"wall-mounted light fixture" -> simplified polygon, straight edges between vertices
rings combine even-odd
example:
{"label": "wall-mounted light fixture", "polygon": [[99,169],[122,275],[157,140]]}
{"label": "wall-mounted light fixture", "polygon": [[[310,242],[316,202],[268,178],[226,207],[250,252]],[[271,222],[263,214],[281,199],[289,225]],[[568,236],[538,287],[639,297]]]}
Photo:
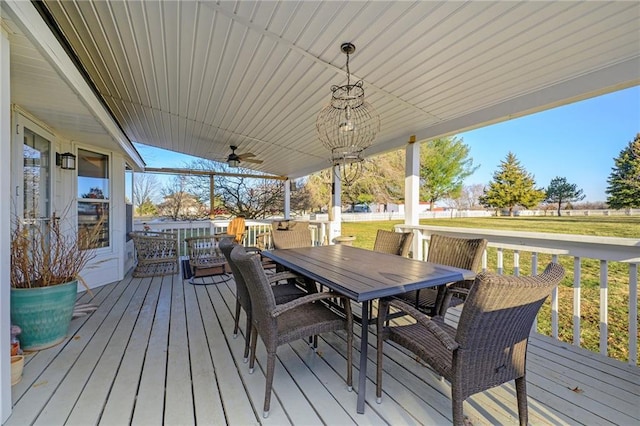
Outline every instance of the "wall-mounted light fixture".
{"label": "wall-mounted light fixture", "polygon": [[63,169],[72,170],[76,170],[76,156],[73,154],[68,152],[62,154],[56,153],[56,165],[61,167]]}

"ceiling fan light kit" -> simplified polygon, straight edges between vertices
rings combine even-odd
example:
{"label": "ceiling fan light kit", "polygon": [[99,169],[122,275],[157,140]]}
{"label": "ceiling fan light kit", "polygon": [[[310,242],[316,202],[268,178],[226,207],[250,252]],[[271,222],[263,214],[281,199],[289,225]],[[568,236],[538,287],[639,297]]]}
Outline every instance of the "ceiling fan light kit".
{"label": "ceiling fan light kit", "polygon": [[[319,139],[331,153],[331,164],[340,166],[343,170],[345,165],[364,161],[363,151],[373,143],[380,129],[380,118],[375,108],[365,101],[364,89],[362,79],[351,85],[350,76],[349,57],[355,50],[355,46],[351,43],[343,43],[340,50],[346,54],[347,85],[331,87],[332,97],[329,105],[323,108],[318,115],[316,122],[316,126]],[[361,170],[358,166],[355,170]],[[353,177],[348,181],[354,181]]]}
{"label": "ceiling fan light kit", "polygon": [[251,153],[236,154],[235,151],[239,147],[232,145],[229,147],[232,151],[227,158],[226,162],[228,166],[234,168],[239,167],[240,163],[244,161],[244,162],[248,162],[256,164],[260,164],[264,161],[256,159],[254,160],[255,154]]}

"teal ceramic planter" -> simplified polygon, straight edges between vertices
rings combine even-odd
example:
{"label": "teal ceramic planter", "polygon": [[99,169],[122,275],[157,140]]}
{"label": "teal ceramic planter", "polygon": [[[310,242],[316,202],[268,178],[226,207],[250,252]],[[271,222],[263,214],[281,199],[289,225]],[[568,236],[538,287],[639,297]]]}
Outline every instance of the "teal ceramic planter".
{"label": "teal ceramic planter", "polygon": [[11,288],[11,323],[21,327],[22,332],[19,336],[21,347],[26,350],[41,350],[56,345],[64,340],[72,317],[77,293],[77,280],[68,283],[47,287],[25,289]]}

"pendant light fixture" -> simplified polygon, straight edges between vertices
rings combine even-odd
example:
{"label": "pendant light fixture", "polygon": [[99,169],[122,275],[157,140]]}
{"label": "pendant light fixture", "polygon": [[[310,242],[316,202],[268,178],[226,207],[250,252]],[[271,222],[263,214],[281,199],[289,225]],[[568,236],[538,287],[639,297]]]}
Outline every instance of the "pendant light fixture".
{"label": "pendant light fixture", "polygon": [[[340,50],[347,55],[346,61],[347,81],[346,85],[331,87],[332,96],[330,104],[321,110],[316,121],[316,126],[319,138],[323,144],[331,153],[330,162],[334,165],[338,165],[343,171],[347,164],[359,163],[364,160],[363,151],[372,144],[380,128],[380,119],[378,113],[370,104],[366,102],[362,79],[352,85],[349,64],[349,56],[355,52],[355,46],[351,43],[343,43]],[[345,183],[349,185],[355,181],[355,177],[351,176]],[[362,167],[349,167],[349,169],[361,170]]]}

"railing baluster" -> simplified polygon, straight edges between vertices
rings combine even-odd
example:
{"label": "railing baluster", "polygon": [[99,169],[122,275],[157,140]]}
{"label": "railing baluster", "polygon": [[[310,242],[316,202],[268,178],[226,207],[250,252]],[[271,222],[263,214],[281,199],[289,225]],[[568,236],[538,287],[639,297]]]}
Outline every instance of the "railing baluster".
{"label": "railing baluster", "polygon": [[[531,255],[531,275],[534,276],[538,274],[538,253],[536,252],[532,252]],[[533,331],[537,332],[537,324],[538,316],[537,314],[532,327]]]}
{"label": "railing baluster", "polygon": [[[552,314],[551,318],[552,336],[554,339],[558,339],[559,321],[559,313],[558,290],[557,286],[553,288],[551,295],[551,314]],[[557,263],[558,261],[558,257],[555,253],[552,257],[552,262]]]}
{"label": "railing baluster", "polygon": [[503,273],[503,248],[499,247],[497,250],[497,273],[500,275],[504,274]]}
{"label": "railing baluster", "polygon": [[629,359],[628,361],[630,365],[635,365],[638,361],[638,352],[637,348],[638,342],[638,317],[637,313],[638,305],[638,263],[629,264],[629,342]]}
{"label": "railing baluster", "polygon": [[608,262],[605,260],[601,260],[600,263],[600,354],[607,356],[608,352]]}
{"label": "railing baluster", "polygon": [[573,345],[580,347],[581,345],[581,298],[581,258],[576,256],[574,259],[574,268],[573,291]]}
{"label": "railing baluster", "polygon": [[518,250],[514,250],[514,257],[513,261],[514,265],[514,274],[515,276],[519,276],[520,274],[520,254]]}
{"label": "railing baluster", "polygon": [[488,256],[486,248],[482,255],[482,261],[481,259],[482,267],[482,271],[487,271],[488,267]]}

